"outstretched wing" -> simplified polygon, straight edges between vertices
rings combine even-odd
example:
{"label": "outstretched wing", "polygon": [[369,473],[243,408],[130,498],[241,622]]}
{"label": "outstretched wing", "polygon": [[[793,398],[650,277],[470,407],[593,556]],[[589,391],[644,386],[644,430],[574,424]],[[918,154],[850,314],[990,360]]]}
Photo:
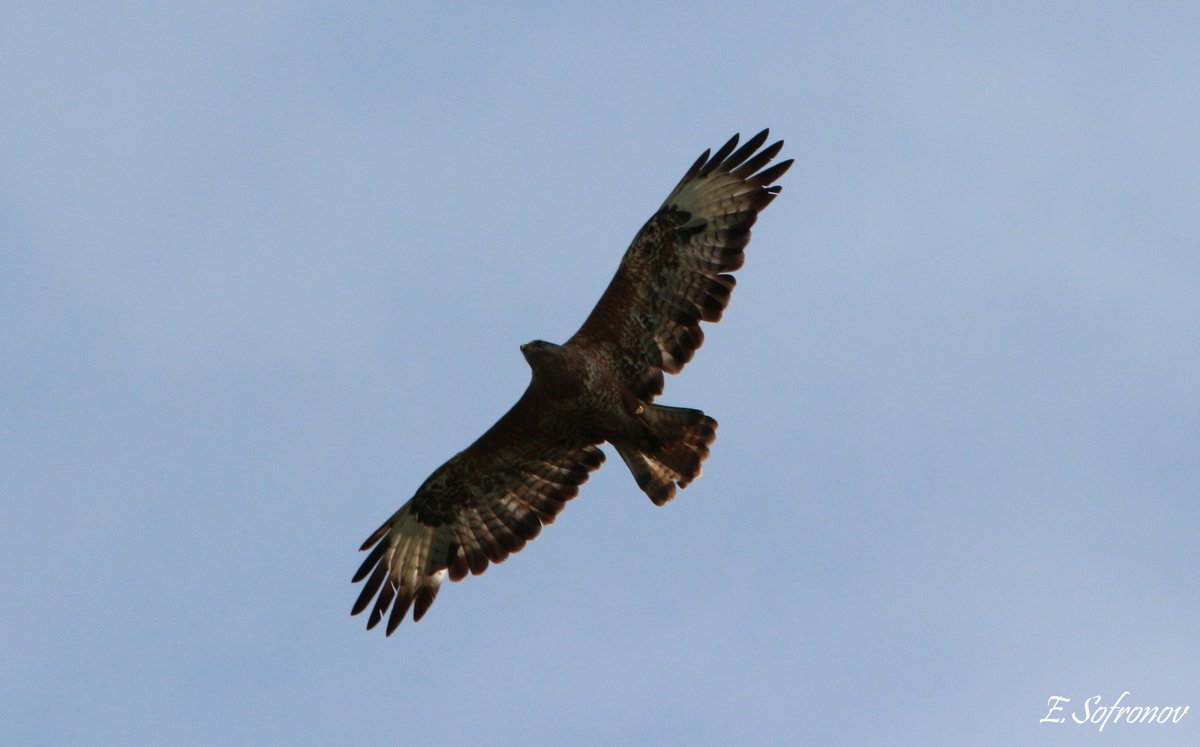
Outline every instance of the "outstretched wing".
{"label": "outstretched wing", "polygon": [[729,273],[742,267],[751,229],[759,212],[771,202],[782,187],[772,185],[792,164],[791,159],[764,169],[783,147],[781,140],[759,151],[769,134],[765,129],[737,150],[737,134],[711,156],[708,150],[690,168],[660,208],[641,229],[626,252],[617,273],[589,317],[568,344],[589,348],[605,348],[617,363],[627,383],[638,397],[648,402],[663,391],[663,372],[678,373],[704,341],[699,322],[720,320],[736,281]]}
{"label": "outstretched wing", "polygon": [[373,549],[352,579],[356,583],[368,579],[351,612],[356,615],[372,605],[366,628],[371,629],[391,610],[386,629],[389,636],[413,608],[413,621],[419,620],[431,605],[447,572],[452,581],[483,573],[490,562],[499,563],[539,534],[543,525],[550,524],[604,459],[603,451],[585,441],[569,445],[552,440],[546,419],[550,408],[530,389],[522,398],[476,442],[435,471],[408,502],[364,542],[361,550]]}

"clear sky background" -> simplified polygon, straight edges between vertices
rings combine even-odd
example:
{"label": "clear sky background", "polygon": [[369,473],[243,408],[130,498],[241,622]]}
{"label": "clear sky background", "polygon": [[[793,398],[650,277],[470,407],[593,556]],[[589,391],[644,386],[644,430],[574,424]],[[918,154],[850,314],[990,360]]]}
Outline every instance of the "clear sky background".
{"label": "clear sky background", "polygon": [[[648,6],[324,4],[5,4],[0,25],[0,575],[0,742],[13,745],[458,744],[1184,745],[1200,743],[1200,251],[1200,8],[1192,3],[803,4],[689,2]],[[519,343],[568,338],[600,295],[634,233],[702,150],[767,126],[787,141],[784,192],[760,220],[729,312],[661,402],[703,408],[722,423],[705,475],[664,509],[650,504],[614,453],[552,528],[501,566],[444,589],[425,619],[388,639],[350,616],[359,543],[443,461],[483,432],[519,395],[529,378]],[[1111,702],[1128,689],[1127,704],[1192,706],[1179,726],[1039,724],[1051,695]]]}

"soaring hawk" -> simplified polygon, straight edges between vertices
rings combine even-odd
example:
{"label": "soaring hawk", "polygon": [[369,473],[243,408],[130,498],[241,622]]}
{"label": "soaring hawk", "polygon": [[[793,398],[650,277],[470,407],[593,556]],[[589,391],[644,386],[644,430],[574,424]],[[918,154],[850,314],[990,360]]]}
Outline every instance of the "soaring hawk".
{"label": "soaring hawk", "polygon": [[663,389],[663,373],[678,373],[704,341],[700,323],[720,320],[736,281],[730,273],[742,266],[752,224],[782,188],[774,184],[792,164],[791,159],[764,169],[783,147],[782,140],[762,149],[769,133],[765,129],[739,148],[737,134],[713,154],[705,150],[634,238],[608,288],[575,336],[561,345],[538,340],[519,346],[532,370],[531,382],[517,403],[479,439],[436,470],[407,502],[367,539],[360,550],[371,549],[352,581],[367,580],[351,612],[356,615],[370,607],[368,630],[388,615],[387,634],[391,634],[411,610],[417,622],[430,607],[446,574],[454,582],[504,560],[551,523],[605,457],[598,444],[611,443],[651,501],[661,506],[699,475],[718,423],[699,410],[652,404]]}

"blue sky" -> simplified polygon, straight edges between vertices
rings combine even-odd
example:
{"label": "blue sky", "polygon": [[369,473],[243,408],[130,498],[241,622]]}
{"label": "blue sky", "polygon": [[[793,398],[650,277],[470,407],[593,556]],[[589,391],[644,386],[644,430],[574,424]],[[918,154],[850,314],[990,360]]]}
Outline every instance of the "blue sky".
{"label": "blue sky", "polygon": [[[1180,745],[1200,742],[1200,711],[1174,726],[1039,724],[1051,695],[1139,704],[1200,706],[1196,636],[1200,453],[1200,53],[1194,4],[1061,4],[611,4],[602,9],[524,4],[508,10],[392,4],[164,4],[91,6],[7,5],[0,39],[0,354],[3,358],[0,530],[0,736],[8,744],[685,744]],[[386,639],[349,616],[359,543],[443,461],[482,432],[519,396],[529,376],[519,343],[568,338],[600,295],[630,238],[701,150],[766,126],[787,141],[784,192],[760,220],[730,310],[682,376],[669,379],[662,403],[703,408],[722,423],[705,475],[664,509],[650,505],[615,455],[539,540],[483,576],[445,587],[425,620]]]}

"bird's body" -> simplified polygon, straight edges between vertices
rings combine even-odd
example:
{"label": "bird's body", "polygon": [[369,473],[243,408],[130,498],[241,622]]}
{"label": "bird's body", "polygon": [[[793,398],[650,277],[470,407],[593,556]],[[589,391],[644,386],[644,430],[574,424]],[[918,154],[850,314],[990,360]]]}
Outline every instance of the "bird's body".
{"label": "bird's body", "polygon": [[411,607],[416,621],[430,606],[447,571],[452,581],[481,572],[521,548],[551,522],[605,458],[597,445],[611,442],[653,503],[661,505],[697,477],[715,435],[716,422],[699,410],[661,406],[652,402],[663,389],[663,372],[678,373],[704,341],[699,322],[719,320],[735,284],[731,273],[742,265],[752,223],[780,189],[771,183],[786,171],[791,161],[762,169],[782,147],[781,141],[759,151],[768,134],[765,130],[736,151],[737,135],[711,157],[704,153],[634,239],[610,285],[579,331],[562,346],[538,340],[520,346],[532,372],[530,384],[518,402],[486,433],[435,471],[406,503],[365,542],[362,549],[372,549],[353,581],[368,580],[353,609],[355,615],[374,603],[367,627],[374,627],[391,607],[387,629],[390,635]]}
{"label": "bird's body", "polygon": [[564,442],[581,447],[602,442],[621,443],[636,443],[643,439],[646,431],[645,406],[623,381],[619,372],[608,358],[587,355],[577,344],[558,345],[541,341],[534,341],[521,347],[532,370],[530,394],[543,402],[542,426]]}

